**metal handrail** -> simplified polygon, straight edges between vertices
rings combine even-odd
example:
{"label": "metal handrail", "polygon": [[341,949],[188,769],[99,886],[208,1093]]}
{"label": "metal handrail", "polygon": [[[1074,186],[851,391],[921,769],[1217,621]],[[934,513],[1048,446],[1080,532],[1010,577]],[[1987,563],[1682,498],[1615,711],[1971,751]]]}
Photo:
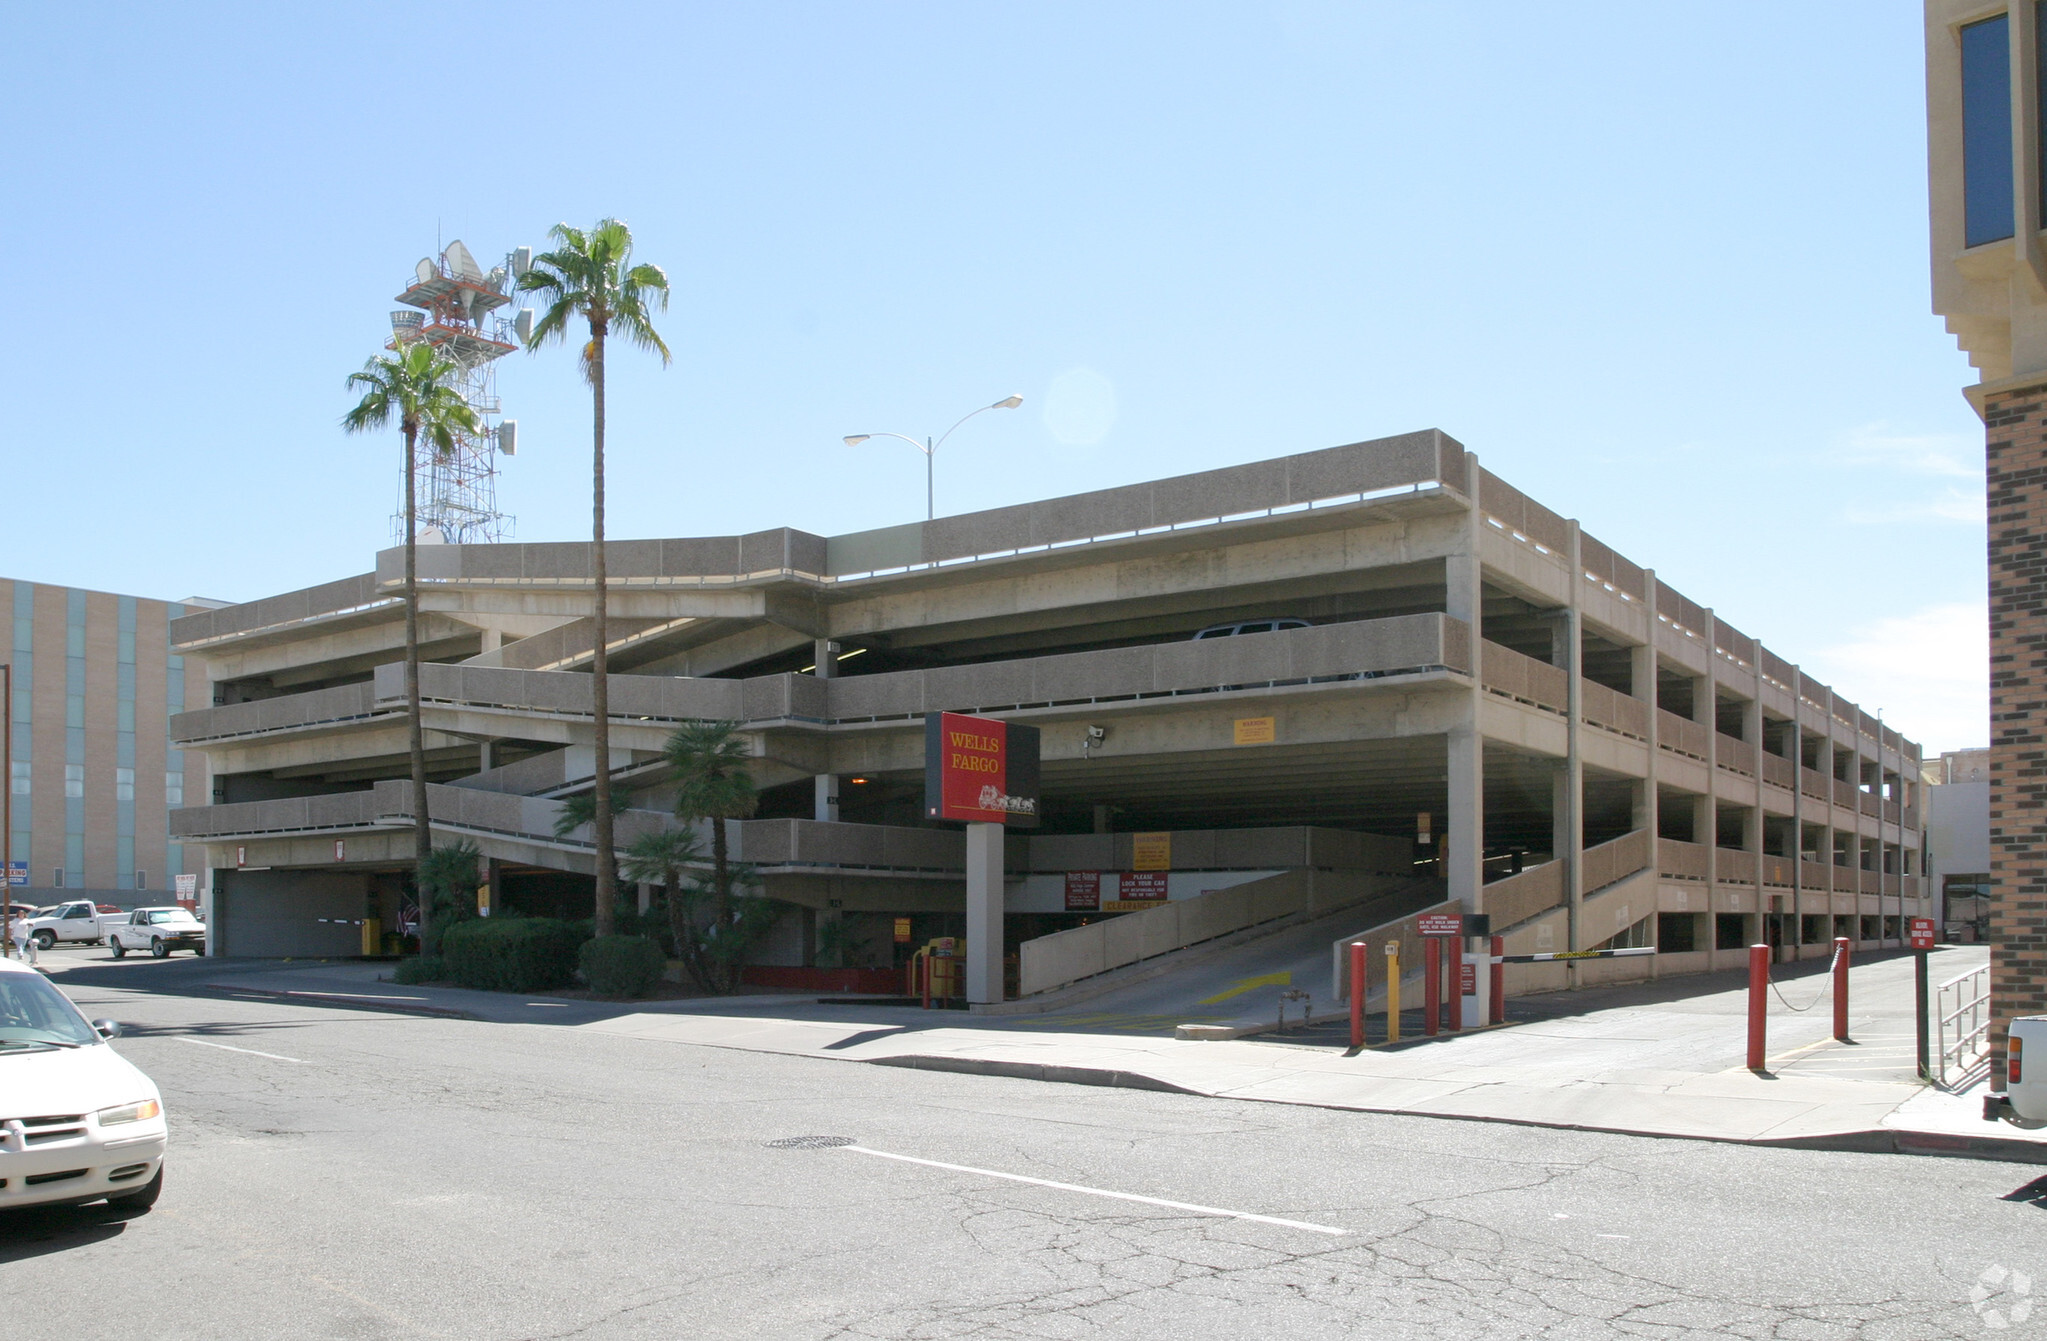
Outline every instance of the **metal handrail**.
{"label": "metal handrail", "polygon": [[[1989,969],[1985,966],[1942,983],[1936,990],[1935,1016],[1938,1082],[1946,1085],[1951,1057],[1956,1068],[1973,1063],[1974,1054],[1986,1048],[1989,1028]],[[1951,993],[1956,1004],[1952,1010],[1947,1007]],[[1963,1024],[1964,1016],[1968,1018],[1967,1028]],[[1949,1042],[1951,1028],[1955,1038]]]}

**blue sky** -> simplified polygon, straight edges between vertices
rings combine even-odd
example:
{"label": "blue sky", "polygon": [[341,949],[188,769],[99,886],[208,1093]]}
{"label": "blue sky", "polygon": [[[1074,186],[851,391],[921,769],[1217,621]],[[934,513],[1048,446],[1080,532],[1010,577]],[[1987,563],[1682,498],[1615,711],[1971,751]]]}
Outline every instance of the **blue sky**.
{"label": "blue sky", "polygon": [[[387,534],[397,489],[396,443],[340,435],[344,379],[387,335],[391,297],[436,240],[463,239],[486,263],[558,222],[621,215],[675,284],[663,326],[676,360],[615,359],[611,408],[612,535],[720,534],[786,524],[832,535],[922,515],[922,458],[903,443],[840,444],[850,431],[936,432],[970,408],[1019,391],[1025,407],[976,419],[939,458],[939,511],[961,511],[1439,426],[1498,473],[1937,749],[1983,741],[1981,432],[1957,388],[1975,377],[1928,308],[1920,7],[1906,0],[1698,6],[1307,3],[855,4],[560,6],[10,6],[0,22],[6,182],[0,214],[17,301],[0,337],[0,435],[10,448],[11,575],[158,596],[246,599],[365,570]],[[588,403],[567,351],[507,359],[498,385],[523,434],[499,491],[522,540],[587,535]]]}

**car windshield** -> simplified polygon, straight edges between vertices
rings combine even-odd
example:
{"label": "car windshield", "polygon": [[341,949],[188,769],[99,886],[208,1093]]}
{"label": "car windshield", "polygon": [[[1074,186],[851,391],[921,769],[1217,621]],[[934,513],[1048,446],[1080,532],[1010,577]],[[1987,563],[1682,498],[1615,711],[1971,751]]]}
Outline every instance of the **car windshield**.
{"label": "car windshield", "polygon": [[196,919],[189,911],[182,909],[170,909],[166,910],[152,910],[147,916],[150,924],[180,923],[196,923]]}
{"label": "car windshield", "polygon": [[59,1046],[77,1046],[97,1042],[99,1037],[75,1007],[39,973],[4,972],[0,974],[0,1054]]}

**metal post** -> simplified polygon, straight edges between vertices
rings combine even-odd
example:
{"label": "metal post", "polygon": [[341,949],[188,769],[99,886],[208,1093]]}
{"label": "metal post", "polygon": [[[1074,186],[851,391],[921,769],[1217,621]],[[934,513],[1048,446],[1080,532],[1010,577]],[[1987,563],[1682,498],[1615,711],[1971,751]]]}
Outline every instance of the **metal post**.
{"label": "metal post", "polygon": [[1496,935],[1490,938],[1490,978],[1489,1023],[1504,1024],[1504,937]]}
{"label": "metal post", "polygon": [[1834,989],[1833,1013],[1834,1017],[1834,1039],[1844,1042],[1849,1041],[1849,940],[1845,938],[1835,938],[1835,962],[1833,967]]}
{"label": "metal post", "polygon": [[934,473],[935,449],[931,438],[927,434],[926,443],[927,473],[927,520],[935,519],[935,496]]}
{"label": "metal post", "polygon": [[1921,1079],[1930,1079],[1928,1019],[1929,1009],[1929,956],[1927,951],[1918,949],[1915,953],[1915,1022],[1917,1073]]}
{"label": "metal post", "polygon": [[1447,939],[1447,957],[1446,976],[1448,980],[1449,1004],[1447,1027],[1452,1032],[1458,1032],[1464,1029],[1464,994],[1462,989],[1464,960],[1464,937],[1460,935]]}
{"label": "metal post", "polygon": [[1366,992],[1366,942],[1359,941],[1350,943],[1349,950],[1350,981],[1349,986],[1350,1028],[1350,1047],[1363,1048],[1365,1041],[1364,1011]]}
{"label": "metal post", "polygon": [[1424,1012],[1424,1034],[1432,1038],[1439,1033],[1440,1025],[1442,986],[1441,959],[1441,939],[1430,936],[1424,940],[1425,979]]}
{"label": "metal post", "polygon": [[1387,965],[1387,998],[1386,1002],[1387,1022],[1387,1042],[1396,1043],[1400,1041],[1400,987],[1399,942],[1389,940],[1384,947]]}
{"label": "metal post", "polygon": [[1766,1035],[1766,1006],[1769,987],[1769,963],[1770,947],[1766,944],[1753,944],[1749,952],[1749,984],[1747,1066],[1752,1072],[1765,1071]]}

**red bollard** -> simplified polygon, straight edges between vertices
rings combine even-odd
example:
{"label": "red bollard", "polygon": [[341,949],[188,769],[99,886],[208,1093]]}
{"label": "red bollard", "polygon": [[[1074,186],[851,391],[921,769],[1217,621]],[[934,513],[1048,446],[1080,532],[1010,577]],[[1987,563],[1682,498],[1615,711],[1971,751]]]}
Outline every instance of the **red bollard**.
{"label": "red bollard", "polygon": [[1429,937],[1424,940],[1425,979],[1424,996],[1424,1034],[1431,1037],[1439,1034],[1442,990],[1441,955],[1441,940],[1435,937]]}
{"label": "red bollard", "polygon": [[1464,938],[1459,936],[1448,939],[1446,977],[1448,981],[1449,1003],[1447,1027],[1451,1032],[1460,1032],[1465,1026],[1462,984],[1464,965]]}
{"label": "red bollard", "polygon": [[1366,995],[1366,942],[1359,941],[1350,944],[1350,1047],[1363,1048],[1365,1041],[1364,1014]]}
{"label": "red bollard", "polygon": [[1835,963],[1833,968],[1834,1020],[1834,1039],[1844,1042],[1849,1041],[1848,1015],[1849,1011],[1849,964],[1850,942],[1846,937],[1835,938]]}
{"label": "red bollard", "polygon": [[1749,969],[1748,1035],[1748,1069],[1757,1072],[1765,1071],[1766,1033],[1766,1007],[1769,979],[1769,945],[1758,944],[1750,946]]}
{"label": "red bollard", "polygon": [[1495,1024],[1504,1024],[1504,964],[1502,960],[1504,953],[1504,936],[1493,936],[1490,941],[1490,955],[1493,961],[1490,969],[1489,1022]]}

